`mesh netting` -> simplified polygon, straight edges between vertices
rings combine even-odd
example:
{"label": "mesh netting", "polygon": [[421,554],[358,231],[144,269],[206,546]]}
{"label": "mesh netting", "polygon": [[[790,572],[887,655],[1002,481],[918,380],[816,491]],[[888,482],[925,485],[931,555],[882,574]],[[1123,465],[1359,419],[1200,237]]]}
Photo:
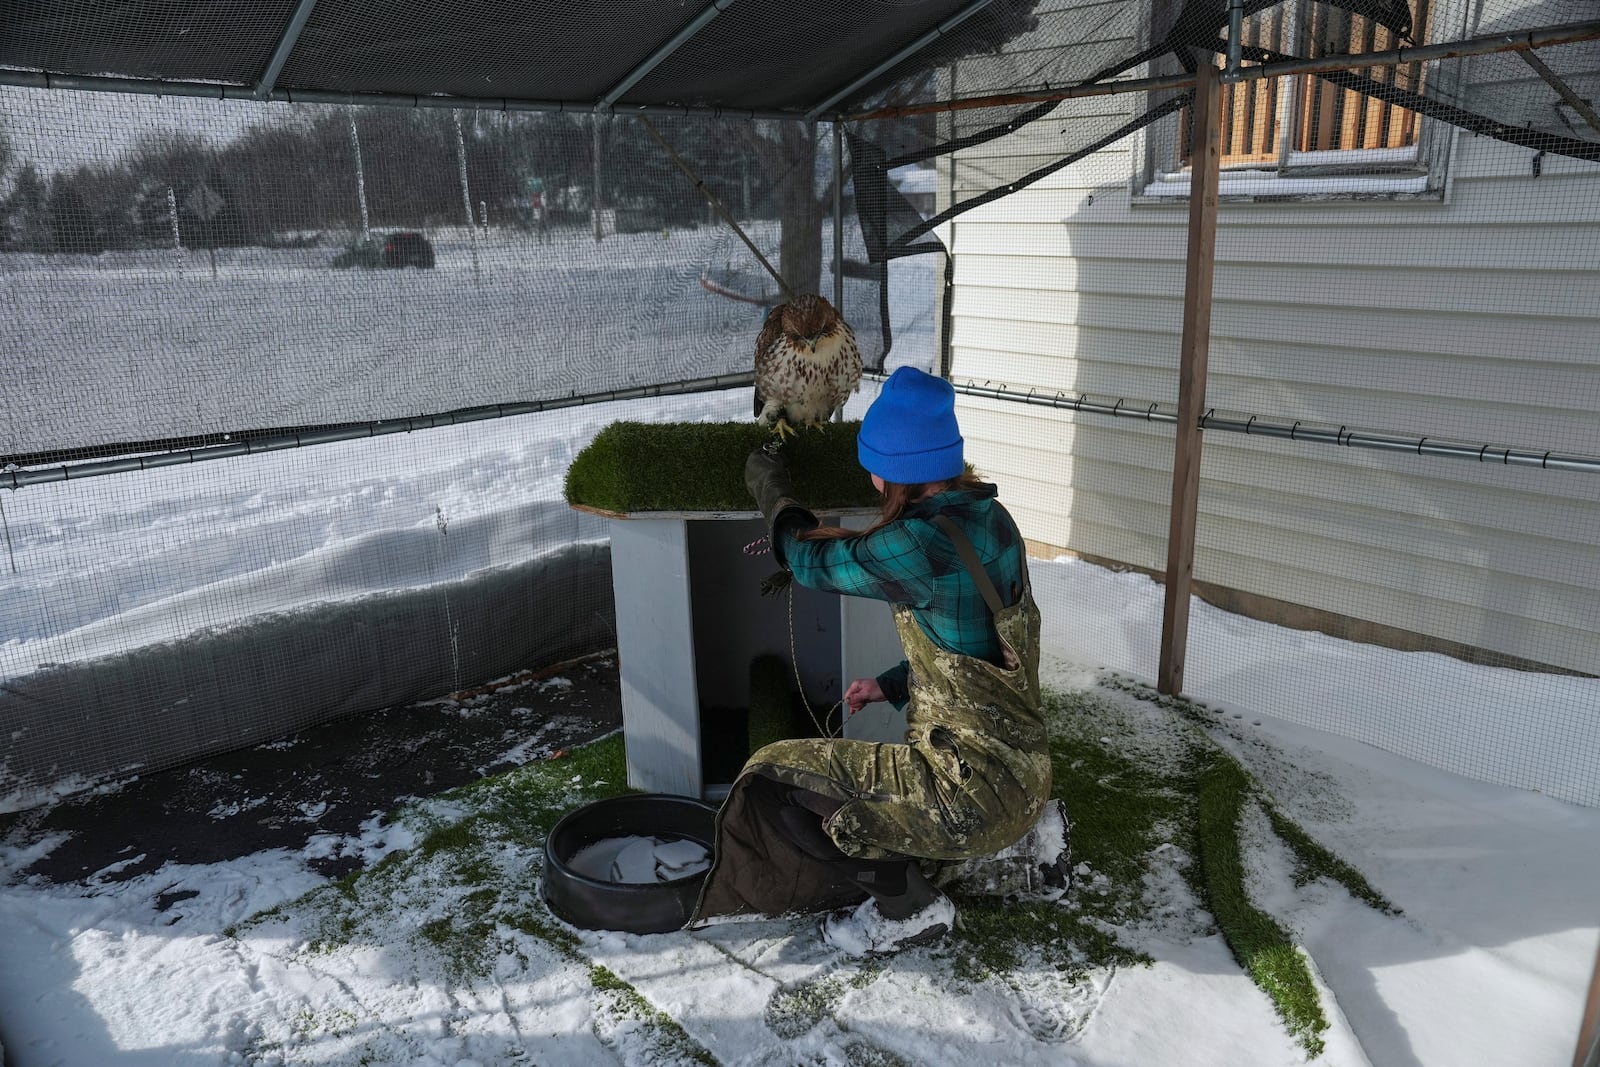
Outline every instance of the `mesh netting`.
{"label": "mesh netting", "polygon": [[[918,253],[939,223],[1038,181],[1066,166],[1117,145],[1183,109],[1191,90],[1155,83],[1132,99],[1098,96],[1052,100],[1051,96],[1126,78],[1160,79],[1192,74],[1198,63],[1226,57],[1229,13],[1226,0],[1186,3],[1014,4],[953,29],[938,45],[947,62],[933,72],[921,64],[866,86],[846,103],[854,144],[866,148],[851,157],[856,177],[946,158],[950,184],[937,216],[914,217],[896,197],[885,197],[882,221],[865,220],[868,237],[882,234],[873,258]],[[1329,70],[1298,78],[1292,106],[1286,78],[1252,82],[1232,93],[1224,123],[1234,165],[1289,163],[1296,152],[1303,166],[1339,166],[1339,161],[1314,159],[1312,152],[1380,149],[1416,143],[1419,117],[1546,153],[1600,160],[1600,126],[1589,101],[1600,89],[1600,45],[1590,24],[1587,39],[1537,50],[1479,54],[1462,61]],[[1513,35],[1594,18],[1593,5],[1577,0],[1531,4],[1508,0],[1470,12],[1445,0],[1247,0],[1243,7],[1240,56],[1243,68],[1483,37]],[[1175,162],[1184,156],[1186,139],[1170,146]]]}
{"label": "mesh netting", "polygon": [[[779,293],[775,281],[636,119],[63,96],[8,90],[9,132],[19,152],[9,204],[7,348],[29,355],[0,371],[10,398],[0,433],[0,456],[22,465],[267,430],[406,418],[490,404],[528,403],[750,370],[754,335]],[[797,291],[833,292],[831,141],[795,124],[689,118],[656,120],[657,128]],[[848,277],[844,303],[869,363],[879,364],[892,339],[879,325],[876,286]],[[865,263],[858,226],[845,228],[846,266]],[[782,233],[786,208],[801,220]]]}
{"label": "mesh netting", "polygon": [[[993,477],[1034,545],[1142,573],[1165,567],[1195,123],[1188,77],[1227,54],[1227,2],[994,3],[660,7],[461,4],[428,11],[321,2],[298,27],[293,3],[15,4],[0,52],[0,332],[0,464],[9,475],[0,579],[0,795],[30,803],[51,790],[276,735],[324,717],[442,693],[604,646],[613,624],[604,528],[561,503],[560,476],[572,454],[611,419],[749,418],[747,390],[620,404],[601,401],[746,373],[763,315],[782,297],[762,258],[795,290],[842,296],[870,368],[913,362],[960,384],[970,459]],[[1600,518],[1594,437],[1600,231],[1600,31],[1585,0],[1246,2],[1241,12],[1241,80],[1223,87],[1219,223],[1195,580],[1210,603],[1274,628],[1189,650],[1189,691],[1316,725],[1464,773],[1600,804],[1600,614],[1592,532]],[[1337,693],[1280,692],[1258,657],[1341,656],[1323,637],[1386,650],[1360,659]],[[245,441],[266,446],[370,435],[369,439],[77,482],[86,462],[206,458]],[[1459,52],[1254,76],[1277,65],[1461,41]],[[1440,663],[1481,672],[1470,709],[1431,699]],[[1084,649],[1098,665],[1153,676],[1153,634],[1129,647]],[[423,431],[421,425],[583,402],[594,404]],[[394,95],[405,107],[326,103],[350,92]],[[119,93],[48,92],[65,75]],[[162,79],[162,97],[113,79]],[[1098,93],[1131,78],[1140,92]]]}
{"label": "mesh netting", "polygon": [[[17,478],[193,457],[212,461],[138,476],[32,483],[4,502],[6,557],[0,568],[0,713],[9,725],[3,794],[23,796],[271,737],[332,715],[451,692],[615,642],[604,522],[578,520],[561,498],[569,459],[610,418],[751,418],[751,391],[574,408],[424,432],[387,433],[518,406],[561,405],[674,382],[750,374],[755,338],[779,288],[747,246],[638,119],[162,99],[4,89],[8,165],[1,337],[14,358],[1,365],[0,466]],[[654,127],[772,265],[805,290],[834,294],[833,141],[802,124],[657,117]],[[872,365],[894,345],[931,350],[932,306],[880,323],[882,271],[864,278],[865,248],[853,218],[843,228],[844,308]],[[362,438],[314,450],[215,460],[233,446],[267,448],[358,434]]]}
{"label": "mesh netting", "polygon": [[[1591,42],[1539,50],[1545,72],[1512,54],[1384,69],[1358,79],[1304,75],[1223,86],[1222,161],[1194,575],[1198,594],[1233,617],[1196,603],[1197,632],[1188,649],[1185,690],[1225,708],[1262,709],[1463,773],[1596,804],[1600,785],[1586,768],[1600,753],[1600,565],[1591,548],[1600,506],[1593,415],[1600,393],[1592,341],[1600,308],[1592,282],[1600,262],[1600,131],[1583,117],[1600,62]],[[1109,567],[1158,574],[1167,567],[1179,346],[1184,321],[1192,122],[1187,98],[1076,99],[1073,122],[1054,111],[940,161],[942,239],[952,259],[951,377],[980,396],[964,415],[971,457],[997,480],[1028,535]],[[1336,51],[1352,38],[1383,48],[1387,31],[1313,6],[1255,14],[1245,40],[1273,40],[1272,56],[1318,53],[1293,47],[1300,27]],[[1159,632],[1077,634],[1061,619],[1067,639],[1100,664],[1153,679]],[[1084,608],[1088,619],[1128,617],[1138,582]],[[1059,167],[1081,145],[1137,122],[1141,131]],[[1282,683],[1283,675],[1319,678],[1332,662],[1340,681],[1328,691]],[[952,129],[993,132],[996,117],[963,110]],[[1169,69],[1178,57],[1153,57],[1141,75]]]}

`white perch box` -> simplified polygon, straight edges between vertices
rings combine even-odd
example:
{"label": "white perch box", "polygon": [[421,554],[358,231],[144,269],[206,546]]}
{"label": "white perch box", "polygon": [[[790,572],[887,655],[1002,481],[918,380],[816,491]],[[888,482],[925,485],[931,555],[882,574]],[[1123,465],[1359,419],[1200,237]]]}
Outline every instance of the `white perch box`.
{"label": "white perch box", "polygon": [[[702,733],[703,709],[747,709],[750,702],[750,664],[763,653],[797,661],[806,696],[820,717],[840,698],[850,679],[876,676],[904,658],[887,603],[808,590],[794,583],[792,631],[788,592],[762,597],[760,583],[777,569],[770,552],[752,556],[743,550],[766,535],[765,521],[756,512],[650,512],[621,516],[608,513],[628,785],[641,790],[699,797],[718,794],[726,782],[708,781]],[[873,704],[846,722],[845,737],[903,742],[905,718],[888,703]],[[862,527],[874,519],[875,511],[821,514],[823,524]]]}

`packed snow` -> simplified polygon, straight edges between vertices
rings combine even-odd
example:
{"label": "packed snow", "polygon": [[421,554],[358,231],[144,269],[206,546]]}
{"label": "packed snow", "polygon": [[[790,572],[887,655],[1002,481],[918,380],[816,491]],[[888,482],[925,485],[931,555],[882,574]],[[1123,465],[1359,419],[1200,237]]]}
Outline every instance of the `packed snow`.
{"label": "packed snow", "polygon": [[[488,977],[465,982],[400,952],[412,927],[433,915],[422,898],[391,942],[318,949],[302,927],[223,930],[325,883],[306,863],[332,843],[313,835],[303,851],[276,850],[206,867],[171,866],[119,883],[111,867],[76,885],[18,882],[13,875],[54,843],[0,856],[7,883],[0,891],[0,1029],[10,1064],[40,1065],[408,1062],[425,1065],[679,1063],[689,1058],[648,1043],[591,997],[591,977],[571,960],[533,951],[502,957]],[[1291,860],[1261,832],[1249,866],[1264,907],[1293,930],[1312,963],[1331,1025],[1320,1062],[1333,1067],[1565,1067],[1571,1060],[1598,935],[1593,886],[1600,883],[1600,812],[1529,792],[1477,782],[1272,716],[1272,708],[1234,706],[1225,739],[1312,832],[1356,864],[1405,914],[1382,916],[1325,882],[1292,889]],[[1156,963],[1068,979],[1049,968],[1021,971],[1002,984],[956,982],[919,949],[868,968],[824,944],[813,919],[718,924],[693,932],[647,935],[576,931],[583,957],[621,978],[723,1064],[1100,1064],[1283,1065],[1306,1060],[1183,885],[1168,850],[1157,850],[1147,888],[1161,921],[1133,935]],[[1159,626],[1159,590],[1138,575],[1110,575],[1080,561],[1034,561],[1051,639],[1044,679],[1059,691],[1093,686],[1100,674],[1065,635],[1103,630],[1103,593],[1117,593],[1120,618]],[[1343,663],[1364,650],[1322,638],[1286,669],[1307,690],[1336,685]],[[373,862],[416,843],[403,825],[375,822],[337,847]],[[1240,622],[1197,604],[1196,633],[1202,641]],[[196,895],[163,912],[156,898],[178,884]],[[1097,872],[1079,868],[1074,894],[1094,892]],[[1251,622],[1246,639],[1270,639],[1273,627]]]}

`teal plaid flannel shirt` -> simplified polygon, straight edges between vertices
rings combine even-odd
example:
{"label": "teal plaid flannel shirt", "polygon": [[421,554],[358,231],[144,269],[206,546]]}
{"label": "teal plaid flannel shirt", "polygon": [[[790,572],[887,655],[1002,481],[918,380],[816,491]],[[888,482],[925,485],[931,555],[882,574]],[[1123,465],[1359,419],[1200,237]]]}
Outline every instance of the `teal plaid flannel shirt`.
{"label": "teal plaid flannel shirt", "polygon": [[[997,487],[988,485],[976,490],[950,490],[909,505],[900,519],[863,536],[840,540],[800,541],[789,528],[781,533],[784,556],[796,581],[809,588],[908,605],[915,619],[935,645],[948,651],[1000,663],[1003,655],[988,607],[950,538],[931,521],[939,513],[949,517],[968,536],[1005,605],[1013,604],[1021,593],[1026,567],[1026,552],[1022,537],[1007,513],[996,504]],[[887,699],[902,708],[908,698],[906,661],[877,677]]]}

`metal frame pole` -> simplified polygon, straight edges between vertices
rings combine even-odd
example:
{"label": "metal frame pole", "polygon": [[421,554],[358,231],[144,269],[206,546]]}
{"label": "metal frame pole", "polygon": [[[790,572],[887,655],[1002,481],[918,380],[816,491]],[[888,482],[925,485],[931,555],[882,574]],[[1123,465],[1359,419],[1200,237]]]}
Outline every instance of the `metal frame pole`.
{"label": "metal frame pole", "polygon": [[1242,42],[1243,0],[1229,0],[1229,26],[1227,44],[1226,63],[1224,76],[1229,79],[1236,78],[1240,69]]}
{"label": "metal frame pole", "polygon": [[843,173],[842,166],[843,144],[842,122],[836,121],[831,123],[833,136],[833,251],[834,305],[843,315],[844,294],[843,271],[843,244],[842,195]]}
{"label": "metal frame pole", "polygon": [[[543,400],[486,405],[428,415],[331,426],[297,428],[254,434],[214,434],[162,442],[158,446],[176,450],[125,456],[79,464],[23,469],[0,469],[0,489],[18,489],[35,484],[68,481],[234,457],[395,434],[602,403],[655,397],[684,395],[744,387],[754,384],[753,370],[655,385],[635,386],[582,395],[576,394]],[[228,443],[193,447],[184,444],[223,437],[236,438]]]}
{"label": "metal frame pole", "polygon": [[806,118],[814,121],[841,101],[914,55],[990,5],[994,0],[972,0],[974,1],[944,20],[909,44],[807,110]]}
{"label": "metal frame pole", "polygon": [[624,77],[598,101],[597,106],[606,110],[612,110],[622,96],[663,62],[686,44],[712,21],[734,4],[735,0],[714,0],[711,6],[700,12],[691,22],[658,48]]}
{"label": "metal frame pole", "polygon": [[1597,947],[1595,965],[1590,984],[1572,1067],[1597,1067],[1600,1063],[1600,947]]}
{"label": "metal frame pole", "polygon": [[[1510,52],[1518,52],[1600,39],[1600,19],[1508,34],[1495,34],[1445,43],[1361,54],[1343,54],[1242,66],[1233,74],[1223,76],[1225,81],[1240,83],[1299,74],[1335,72]],[[1189,73],[1084,84],[1057,90],[1003,93],[923,104],[894,106],[842,114],[843,120],[861,122],[974,109],[1034,104],[1070,99],[1163,91],[1190,87],[1194,79]]]}
{"label": "metal frame pole", "polygon": [[272,94],[277,81],[315,6],[316,0],[300,0],[276,46],[265,70],[254,87],[253,94],[257,99],[267,99]]}

